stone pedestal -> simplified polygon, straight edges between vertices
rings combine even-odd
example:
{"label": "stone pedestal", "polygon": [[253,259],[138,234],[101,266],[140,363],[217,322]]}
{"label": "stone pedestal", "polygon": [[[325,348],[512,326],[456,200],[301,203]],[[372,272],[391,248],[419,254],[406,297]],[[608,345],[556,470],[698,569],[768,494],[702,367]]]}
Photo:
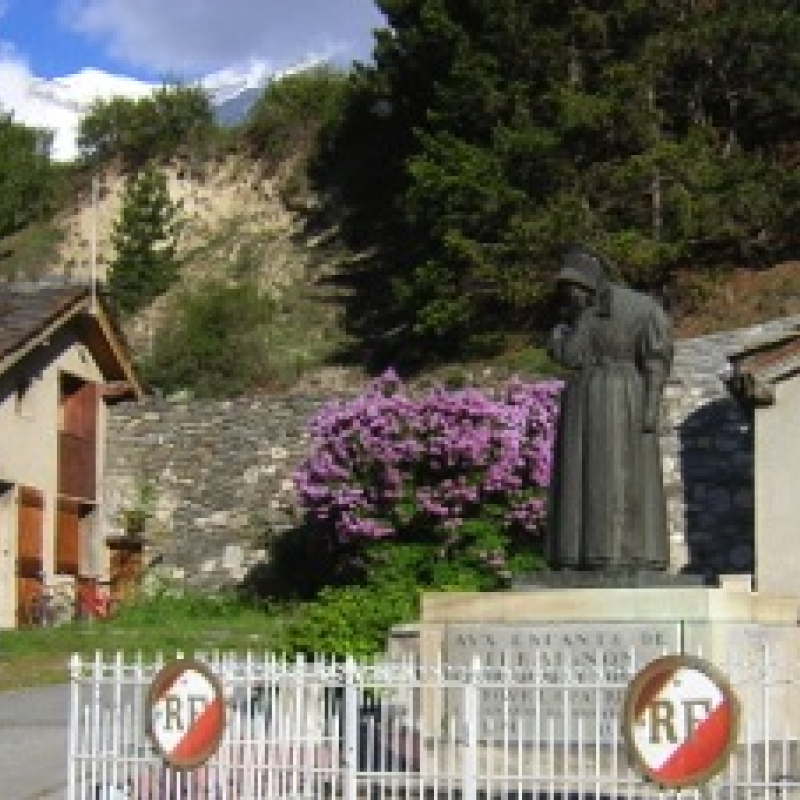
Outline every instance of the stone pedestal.
{"label": "stone pedestal", "polygon": [[[677,585],[654,588],[546,588],[488,593],[429,593],[423,597],[421,621],[416,629],[403,625],[390,640],[390,653],[416,651],[423,669],[442,666],[467,668],[478,660],[483,667],[501,673],[513,671],[543,674],[546,681],[586,683],[592,691],[576,691],[569,701],[572,718],[583,717],[585,728],[604,738],[596,689],[605,682],[617,687],[602,693],[603,715],[616,721],[628,681],[649,662],[662,655],[682,653],[704,657],[724,673],[742,702],[743,723],[751,740],[763,739],[767,717],[773,730],[777,720],[797,728],[800,717],[795,687],[781,692],[777,686],[786,684],[787,671],[796,671],[800,649],[796,598],[765,597],[736,584],[723,588]],[[564,706],[563,689],[519,693],[512,703],[518,715],[528,716],[543,708],[554,713]],[[497,694],[498,704],[487,691],[481,710],[487,732],[509,708],[509,694]],[[424,703],[426,726],[435,731],[449,710]]]}
{"label": "stone pedestal", "polygon": [[668,572],[633,569],[627,570],[619,569],[606,571],[587,571],[565,570],[542,571],[519,575],[514,578],[511,588],[515,591],[539,591],[543,589],[634,589],[699,587],[704,585],[703,575],[693,574],[677,574]]}

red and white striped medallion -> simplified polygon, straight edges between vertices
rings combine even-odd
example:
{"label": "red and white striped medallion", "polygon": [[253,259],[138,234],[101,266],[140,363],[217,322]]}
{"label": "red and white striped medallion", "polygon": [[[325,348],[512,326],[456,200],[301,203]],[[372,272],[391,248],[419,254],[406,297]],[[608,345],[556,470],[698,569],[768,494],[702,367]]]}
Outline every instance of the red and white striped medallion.
{"label": "red and white striped medallion", "polygon": [[191,660],[178,660],[164,667],[155,677],[149,689],[147,700],[147,716],[148,732],[154,744],[165,760],[173,766],[181,768],[192,768],[206,761],[218,748],[224,728],[224,703],[222,689],[218,680],[204,664]]}
{"label": "red and white striped medallion", "polygon": [[661,786],[674,788],[703,784],[725,767],[731,749],[736,741],[738,722],[738,703],[727,682],[712,665],[700,659],[687,656],[667,656],[650,663],[633,681],[627,690],[623,720],[623,733],[635,762],[648,777]]}

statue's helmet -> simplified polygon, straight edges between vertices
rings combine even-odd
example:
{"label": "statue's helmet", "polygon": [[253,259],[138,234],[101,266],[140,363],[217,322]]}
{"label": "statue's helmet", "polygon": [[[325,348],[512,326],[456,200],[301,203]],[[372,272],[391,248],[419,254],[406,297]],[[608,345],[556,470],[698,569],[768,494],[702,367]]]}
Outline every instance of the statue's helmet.
{"label": "statue's helmet", "polygon": [[577,284],[595,293],[604,286],[607,280],[602,257],[583,245],[571,245],[563,251],[561,259],[561,267],[556,277],[557,281]]}
{"label": "statue's helmet", "polygon": [[608,263],[602,256],[584,245],[576,244],[566,247],[562,252],[560,269],[556,277],[557,283],[572,283],[583,287],[594,295],[594,302],[599,314],[606,316],[611,313],[610,283],[606,270]]}

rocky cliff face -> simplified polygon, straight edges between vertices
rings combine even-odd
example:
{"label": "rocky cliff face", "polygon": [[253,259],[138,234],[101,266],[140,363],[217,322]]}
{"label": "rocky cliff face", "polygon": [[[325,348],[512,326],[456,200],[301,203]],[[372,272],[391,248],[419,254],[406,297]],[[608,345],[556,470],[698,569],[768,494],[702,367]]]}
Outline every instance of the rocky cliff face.
{"label": "rocky cliff face", "polygon": [[[204,161],[173,161],[164,167],[172,200],[179,204],[181,216],[180,257],[184,259],[183,280],[194,282],[213,275],[218,277],[239,269],[252,273],[277,300],[286,289],[304,280],[308,253],[294,242],[303,221],[287,205],[284,187],[294,165],[287,163],[274,173],[266,173],[263,165],[237,153]],[[56,272],[72,279],[89,280],[91,275],[92,241],[96,232],[97,278],[104,280],[113,257],[112,230],[120,209],[126,179],[118,171],[110,170],[100,175],[96,207],[88,189],[75,208],[60,219],[64,235]],[[145,344],[168,298],[162,298],[133,321],[127,332],[136,346]]]}
{"label": "rocky cliff face", "polygon": [[[306,182],[299,155],[272,166],[236,151],[191,159],[175,159],[164,166],[171,198],[180,208],[179,257],[182,263],[181,278],[171,289],[122,325],[136,357],[147,354],[164,319],[168,317],[176,295],[185,288],[193,289],[209,278],[237,281],[247,278],[255,281],[275,302],[267,333],[274,362],[276,379],[281,385],[307,379],[325,388],[331,368],[323,363],[344,336],[341,323],[343,288],[329,279],[349,256],[337,241],[335,224],[327,228],[316,225],[310,233],[309,216],[317,209],[318,199]],[[120,211],[126,178],[117,170],[108,170],[98,177],[97,204],[93,204],[88,184],[74,204],[58,221],[64,235],[53,273],[70,280],[90,280],[94,238],[98,280],[104,281],[114,256],[111,231]],[[334,382],[342,379],[335,368]]]}

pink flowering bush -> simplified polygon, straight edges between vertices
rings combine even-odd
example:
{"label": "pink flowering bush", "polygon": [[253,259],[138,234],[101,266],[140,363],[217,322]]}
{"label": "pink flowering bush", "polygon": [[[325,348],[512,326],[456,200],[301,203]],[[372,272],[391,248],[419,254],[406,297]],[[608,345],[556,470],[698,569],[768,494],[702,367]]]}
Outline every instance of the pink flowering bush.
{"label": "pink flowering bush", "polygon": [[[326,405],[312,423],[313,451],[295,474],[295,484],[310,523],[338,547],[366,546],[384,540],[399,544],[432,545],[426,560],[467,562],[495,578],[508,579],[512,570],[535,567],[540,551],[539,541],[545,512],[545,491],[550,479],[552,448],[561,382],[552,380],[530,383],[514,378],[496,390],[437,388],[414,397],[391,370],[372,383],[359,397]],[[431,574],[429,584],[442,583]]]}

